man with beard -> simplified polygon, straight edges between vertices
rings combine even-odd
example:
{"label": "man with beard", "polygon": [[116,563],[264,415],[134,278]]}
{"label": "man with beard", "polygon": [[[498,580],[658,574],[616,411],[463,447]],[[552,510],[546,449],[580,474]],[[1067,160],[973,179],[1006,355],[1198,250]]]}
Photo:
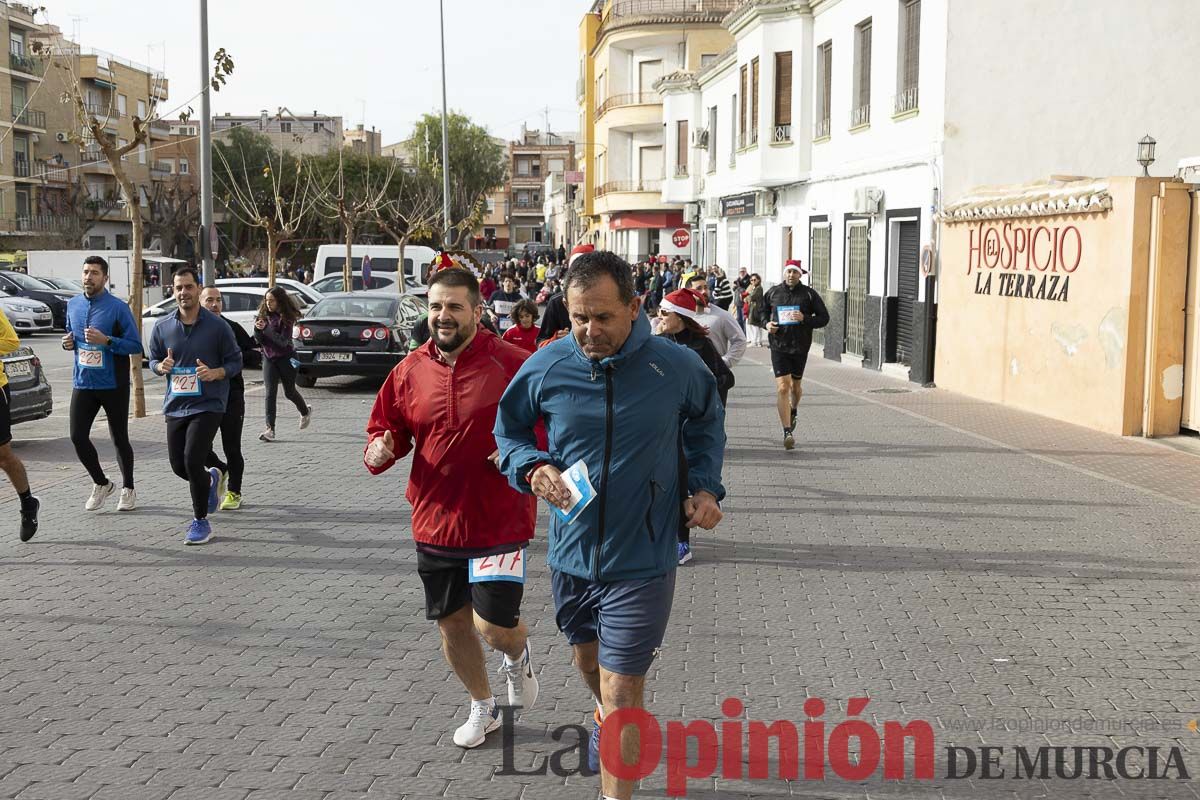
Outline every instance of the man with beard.
{"label": "man with beard", "polygon": [[497,468],[497,445],[492,431],[499,399],[529,353],[505,342],[480,325],[483,305],[476,278],[467,270],[452,268],[439,271],[430,279],[428,296],[430,340],[416,349],[394,368],[378,393],[368,424],[364,462],[371,474],[380,474],[409,452],[413,453],[407,496],[412,506],[412,534],[416,543],[418,572],[424,585],[427,619],[437,621],[445,658],[472,698],[468,719],[453,732],[453,743],[464,748],[478,747],[501,722],[479,637],[505,656],[500,670],[508,682],[508,704],[529,710],[538,698],[538,684],[531,667],[526,626],[520,615],[525,576],[525,548],[535,529],[536,500],[512,488]]}

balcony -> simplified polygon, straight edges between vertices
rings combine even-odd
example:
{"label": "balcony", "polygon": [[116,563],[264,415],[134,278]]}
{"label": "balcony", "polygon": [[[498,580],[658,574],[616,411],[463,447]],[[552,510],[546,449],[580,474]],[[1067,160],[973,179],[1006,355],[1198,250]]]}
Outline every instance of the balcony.
{"label": "balcony", "polygon": [[772,144],[785,144],[791,142],[791,124],[778,124],[774,126]]}
{"label": "balcony", "polygon": [[831,121],[828,117],[824,119],[818,120],[814,126],[814,139],[818,140],[822,139],[829,138],[831,133]]}
{"label": "balcony", "polygon": [[83,171],[100,172],[111,174],[112,170],[102,151],[98,147],[85,149],[82,154],[80,167]]}
{"label": "balcony", "polygon": [[40,161],[30,161],[19,156],[14,157],[13,166],[13,174],[15,178],[39,181],[45,179],[47,175],[47,168],[45,163]]}
{"label": "balcony", "polygon": [[513,175],[510,182],[515,186],[527,186],[540,187],[544,185],[545,181],[545,177],[540,172],[534,173]]}
{"label": "balcony", "polygon": [[651,192],[659,195],[662,191],[663,179],[645,179],[644,180],[610,181],[600,185],[596,190],[597,197],[620,192]]}
{"label": "balcony", "polygon": [[170,168],[156,165],[152,165],[149,169],[150,179],[153,181],[167,181],[171,176],[171,172]]}
{"label": "balcony", "polygon": [[678,164],[674,170],[674,178],[687,178],[689,175],[688,165],[684,164]]}
{"label": "balcony", "polygon": [[611,109],[630,106],[649,105],[662,106],[662,97],[656,92],[638,92],[622,94],[611,95],[597,107],[596,116],[597,120],[604,116]]}
{"label": "balcony", "polygon": [[532,215],[537,216],[542,216],[544,207],[542,200],[530,201],[516,200],[511,205],[512,213],[515,215],[528,216]]}
{"label": "balcony", "polygon": [[870,104],[864,104],[852,109],[850,127],[853,129],[870,125]]}
{"label": "balcony", "polygon": [[44,132],[46,123],[46,117],[45,112],[32,110],[19,111],[14,108],[12,116],[14,125],[38,129]]}
{"label": "balcony", "polygon": [[609,32],[634,25],[672,23],[695,24],[706,23],[717,24],[740,4],[743,0],[617,0],[610,5],[606,15],[602,18],[599,35],[602,39]]}
{"label": "balcony", "polygon": [[896,95],[894,106],[894,115],[906,114],[918,110],[918,87],[912,86],[903,89]]}
{"label": "balcony", "polygon": [[41,214],[37,215],[17,215],[16,220],[16,230],[24,232],[52,232],[60,230],[66,223],[65,218],[59,215]]}
{"label": "balcony", "polygon": [[10,68],[15,71],[26,73],[32,75],[39,75],[39,71],[43,63],[41,59],[20,53],[10,52]]}
{"label": "balcony", "polygon": [[149,133],[151,138],[158,138],[165,139],[170,137],[170,124],[162,120],[152,120],[149,124]]}

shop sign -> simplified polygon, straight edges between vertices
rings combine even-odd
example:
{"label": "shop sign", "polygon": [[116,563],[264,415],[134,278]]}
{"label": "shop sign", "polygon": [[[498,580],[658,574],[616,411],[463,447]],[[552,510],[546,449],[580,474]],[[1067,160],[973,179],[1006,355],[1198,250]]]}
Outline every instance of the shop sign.
{"label": "shop sign", "polygon": [[1006,222],[1001,225],[986,225],[982,223],[968,233],[967,275],[975,275],[975,294],[990,295],[1025,299],[1067,302],[1069,297],[1069,280],[1081,264],[1084,248],[1082,234],[1075,225],[1053,226]]}
{"label": "shop sign", "polygon": [[720,198],[721,217],[755,216],[755,193],[751,192],[745,194]]}

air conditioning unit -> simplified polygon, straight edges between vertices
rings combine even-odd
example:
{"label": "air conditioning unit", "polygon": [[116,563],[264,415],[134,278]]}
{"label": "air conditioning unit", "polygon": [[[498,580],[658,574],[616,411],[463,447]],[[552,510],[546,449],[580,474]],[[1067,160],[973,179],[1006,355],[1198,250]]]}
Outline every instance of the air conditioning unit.
{"label": "air conditioning unit", "polygon": [[761,191],[756,194],[755,199],[755,215],[769,217],[774,216],[776,211],[775,206],[775,193],[771,191]]}
{"label": "air conditioning unit", "polygon": [[719,198],[709,198],[707,201],[707,205],[706,216],[710,218],[721,217],[720,202]]}
{"label": "air conditioning unit", "polygon": [[880,213],[883,203],[884,194],[882,189],[871,187],[855,189],[853,213],[858,214],[874,216]]}
{"label": "air conditioning unit", "polygon": [[36,144],[40,143],[40,135],[36,133],[30,134],[31,143]]}
{"label": "air conditioning unit", "polygon": [[56,140],[61,143],[65,143],[69,141],[69,135],[65,132],[57,132],[55,135]]}
{"label": "air conditioning unit", "polygon": [[691,225],[695,225],[699,222],[700,208],[700,203],[685,203],[683,209],[683,218],[684,222]]}
{"label": "air conditioning unit", "polygon": [[691,142],[693,147],[699,149],[707,149],[709,144],[709,132],[707,128],[693,130],[691,136]]}

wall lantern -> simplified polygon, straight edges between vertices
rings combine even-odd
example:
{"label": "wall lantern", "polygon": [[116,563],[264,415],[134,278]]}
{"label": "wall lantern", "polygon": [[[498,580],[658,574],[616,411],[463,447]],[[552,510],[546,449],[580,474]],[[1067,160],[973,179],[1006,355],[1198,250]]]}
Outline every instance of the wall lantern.
{"label": "wall lantern", "polygon": [[1137,161],[1143,166],[1143,175],[1149,177],[1148,168],[1155,160],[1155,154],[1156,140],[1148,134],[1138,141],[1138,156]]}

